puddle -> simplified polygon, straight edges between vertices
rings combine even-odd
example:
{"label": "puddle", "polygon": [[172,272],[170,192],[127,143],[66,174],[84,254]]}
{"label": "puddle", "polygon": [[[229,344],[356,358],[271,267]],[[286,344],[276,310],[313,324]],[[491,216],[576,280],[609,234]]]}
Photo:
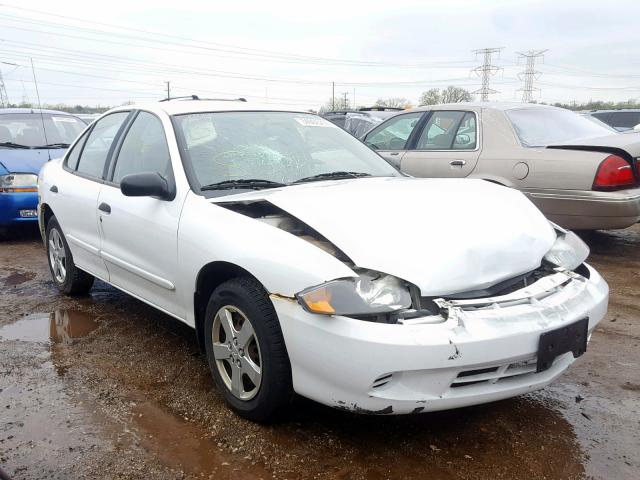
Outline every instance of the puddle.
{"label": "puddle", "polygon": [[272,476],[260,465],[251,465],[249,461],[222,451],[203,428],[165,410],[150,402],[145,402],[137,405],[133,410],[133,424],[143,446],[152,452],[166,464],[176,467],[193,474],[215,474],[215,478],[221,480],[229,478],[256,479],[266,478]]}
{"label": "puddle", "polygon": [[15,286],[26,282],[35,278],[36,274],[32,272],[14,272],[3,279],[5,287]]}
{"label": "puddle", "polygon": [[83,337],[87,335],[97,328],[99,324],[94,317],[84,312],[72,310],[57,310],[49,314],[43,313],[31,314],[18,321],[0,328],[0,339],[5,340],[18,340],[30,342],[51,343],[66,345],[72,344],[75,339]]}

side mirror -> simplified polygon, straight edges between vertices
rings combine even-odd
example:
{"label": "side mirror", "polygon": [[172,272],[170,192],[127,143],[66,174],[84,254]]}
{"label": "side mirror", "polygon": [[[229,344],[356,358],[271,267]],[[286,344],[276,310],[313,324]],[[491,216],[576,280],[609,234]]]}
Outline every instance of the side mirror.
{"label": "side mirror", "polygon": [[175,196],[175,191],[170,186],[166,179],[156,172],[146,172],[144,173],[132,174],[124,176],[120,183],[120,189],[124,196],[140,197],[145,196],[155,197],[164,200],[172,200]]}

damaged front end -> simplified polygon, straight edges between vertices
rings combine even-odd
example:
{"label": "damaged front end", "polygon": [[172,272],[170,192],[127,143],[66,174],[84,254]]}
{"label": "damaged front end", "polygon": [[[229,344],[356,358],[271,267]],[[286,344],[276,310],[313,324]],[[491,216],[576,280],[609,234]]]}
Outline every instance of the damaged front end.
{"label": "damaged front end", "polygon": [[[297,293],[295,297],[305,311],[315,314],[342,316],[372,322],[388,324],[425,324],[446,322],[460,305],[498,305],[502,302],[513,302],[516,297],[534,299],[540,294],[530,294],[546,287],[545,294],[550,294],[572,279],[588,278],[589,271],[583,264],[589,253],[588,247],[573,233],[553,225],[556,235],[556,241],[542,259],[538,268],[481,288],[434,296],[424,296],[417,285],[390,274],[358,266],[350,257],[328,238],[305,222],[265,199],[251,199],[231,202],[216,202],[217,205],[289,233],[311,244],[342,262],[354,272],[354,276],[334,279],[319,285],[312,286]],[[557,279],[565,279],[556,286]],[[475,279],[469,279],[472,285]]]}

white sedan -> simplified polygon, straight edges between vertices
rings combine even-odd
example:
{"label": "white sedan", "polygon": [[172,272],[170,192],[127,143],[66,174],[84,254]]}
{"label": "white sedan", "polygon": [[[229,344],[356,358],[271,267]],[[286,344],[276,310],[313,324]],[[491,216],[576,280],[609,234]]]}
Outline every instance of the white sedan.
{"label": "white sedan", "polygon": [[216,384],[232,408],[249,419],[263,422],[288,405],[294,392],[330,406],[362,413],[397,414],[440,410],[498,400],[542,388],[561,374],[586,349],[588,337],[607,311],[608,285],[585,261],[589,250],[575,235],[549,223],[520,192],[479,180],[407,178],[346,132],[318,116],[233,101],[172,101],[115,108],[90,125],[62,159],[48,162],[39,175],[39,217],[53,280],[64,294],[85,294],[97,277],[193,327],[206,354]]}

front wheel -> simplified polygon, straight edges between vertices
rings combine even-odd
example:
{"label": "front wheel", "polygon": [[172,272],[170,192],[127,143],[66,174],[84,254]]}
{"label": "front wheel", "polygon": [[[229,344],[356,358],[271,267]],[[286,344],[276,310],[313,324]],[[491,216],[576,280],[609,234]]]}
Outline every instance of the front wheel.
{"label": "front wheel", "polygon": [[244,277],[227,281],[214,290],[207,305],[205,321],[205,343],[208,362],[215,382],[227,402],[239,415],[252,421],[263,422],[270,420],[288,404],[293,396],[290,365],[277,315],[263,287],[254,278]]}
{"label": "front wheel", "polygon": [[72,255],[67,242],[61,229],[55,217],[52,217],[47,224],[46,233],[46,245],[49,268],[54,282],[61,292],[70,295],[80,295],[87,294],[95,281],[93,276],[77,268],[74,263]]}

